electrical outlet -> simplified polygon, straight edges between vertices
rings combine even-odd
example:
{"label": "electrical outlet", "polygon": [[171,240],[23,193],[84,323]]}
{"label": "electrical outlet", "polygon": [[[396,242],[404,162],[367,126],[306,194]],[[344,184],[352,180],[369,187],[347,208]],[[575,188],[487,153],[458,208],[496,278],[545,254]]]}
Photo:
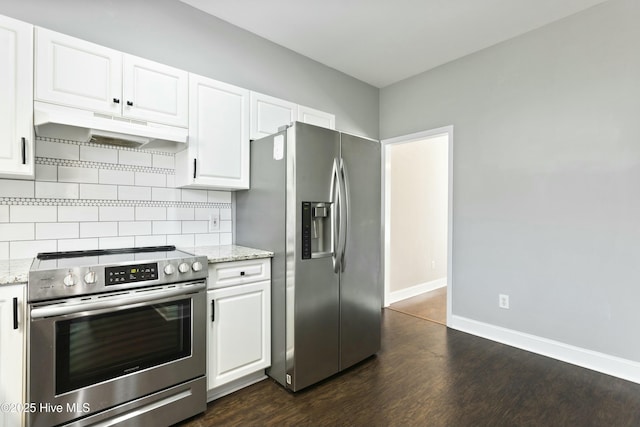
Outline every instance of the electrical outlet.
{"label": "electrical outlet", "polygon": [[213,232],[221,230],[220,229],[220,222],[219,213],[216,212],[209,215],[209,232]]}
{"label": "electrical outlet", "polygon": [[508,309],[510,308],[509,303],[509,295],[503,294],[499,294],[499,307],[504,309]]}

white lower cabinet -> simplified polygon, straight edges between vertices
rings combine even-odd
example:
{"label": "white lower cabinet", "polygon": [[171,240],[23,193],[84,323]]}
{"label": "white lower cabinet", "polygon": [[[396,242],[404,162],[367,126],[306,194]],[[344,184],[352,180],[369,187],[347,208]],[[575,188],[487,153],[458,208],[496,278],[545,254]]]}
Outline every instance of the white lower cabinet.
{"label": "white lower cabinet", "polygon": [[[209,289],[207,293],[208,308],[207,359],[208,395],[210,401],[264,378],[264,369],[270,366],[271,321],[270,308],[270,259],[259,260],[241,261],[212,264],[209,268]],[[218,281],[219,271],[238,271],[238,280],[223,279]],[[249,272],[255,271],[257,265],[268,274],[266,278],[262,275],[253,275]]]}
{"label": "white lower cabinet", "polygon": [[0,287],[0,403],[4,404],[0,413],[0,426],[23,426],[23,420],[25,396],[25,285],[7,285]]}

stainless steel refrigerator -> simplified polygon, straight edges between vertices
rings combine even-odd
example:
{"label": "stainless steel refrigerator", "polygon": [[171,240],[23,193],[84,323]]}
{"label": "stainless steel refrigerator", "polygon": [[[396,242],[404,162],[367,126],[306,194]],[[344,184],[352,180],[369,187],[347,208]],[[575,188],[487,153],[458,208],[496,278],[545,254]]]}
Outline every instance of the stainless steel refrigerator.
{"label": "stainless steel refrigerator", "polygon": [[382,289],[381,243],[382,239],[381,214],[381,150],[379,142],[295,121],[285,131],[251,142],[251,190],[236,192],[236,244],[273,250],[272,271],[272,364],[267,373],[288,389],[297,391],[339,372],[375,354],[380,348]]}

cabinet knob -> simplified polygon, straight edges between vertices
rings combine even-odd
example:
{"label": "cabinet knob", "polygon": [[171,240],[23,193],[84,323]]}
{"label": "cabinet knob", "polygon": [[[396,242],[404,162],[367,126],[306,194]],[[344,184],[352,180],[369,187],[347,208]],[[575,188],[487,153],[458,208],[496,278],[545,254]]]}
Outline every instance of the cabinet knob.
{"label": "cabinet knob", "polygon": [[120,99],[116,98],[113,98],[113,103],[118,104],[120,103]]}
{"label": "cabinet knob", "polygon": [[128,101],[126,102],[127,106],[133,106],[133,102],[132,101]]}

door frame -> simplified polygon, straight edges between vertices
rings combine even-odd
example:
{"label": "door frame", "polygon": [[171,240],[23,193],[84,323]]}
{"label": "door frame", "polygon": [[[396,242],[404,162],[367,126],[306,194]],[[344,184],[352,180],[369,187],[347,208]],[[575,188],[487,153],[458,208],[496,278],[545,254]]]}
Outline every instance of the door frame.
{"label": "door frame", "polygon": [[391,207],[390,198],[390,158],[389,151],[392,145],[414,142],[444,135],[448,137],[448,189],[447,242],[447,280],[446,287],[447,291],[446,300],[446,324],[450,326],[452,315],[453,264],[453,125],[442,127],[382,140],[382,160],[383,202],[384,207],[383,214],[384,231],[383,235],[384,247],[384,307],[388,307],[390,303],[390,277],[389,273],[390,251],[390,211]]}

